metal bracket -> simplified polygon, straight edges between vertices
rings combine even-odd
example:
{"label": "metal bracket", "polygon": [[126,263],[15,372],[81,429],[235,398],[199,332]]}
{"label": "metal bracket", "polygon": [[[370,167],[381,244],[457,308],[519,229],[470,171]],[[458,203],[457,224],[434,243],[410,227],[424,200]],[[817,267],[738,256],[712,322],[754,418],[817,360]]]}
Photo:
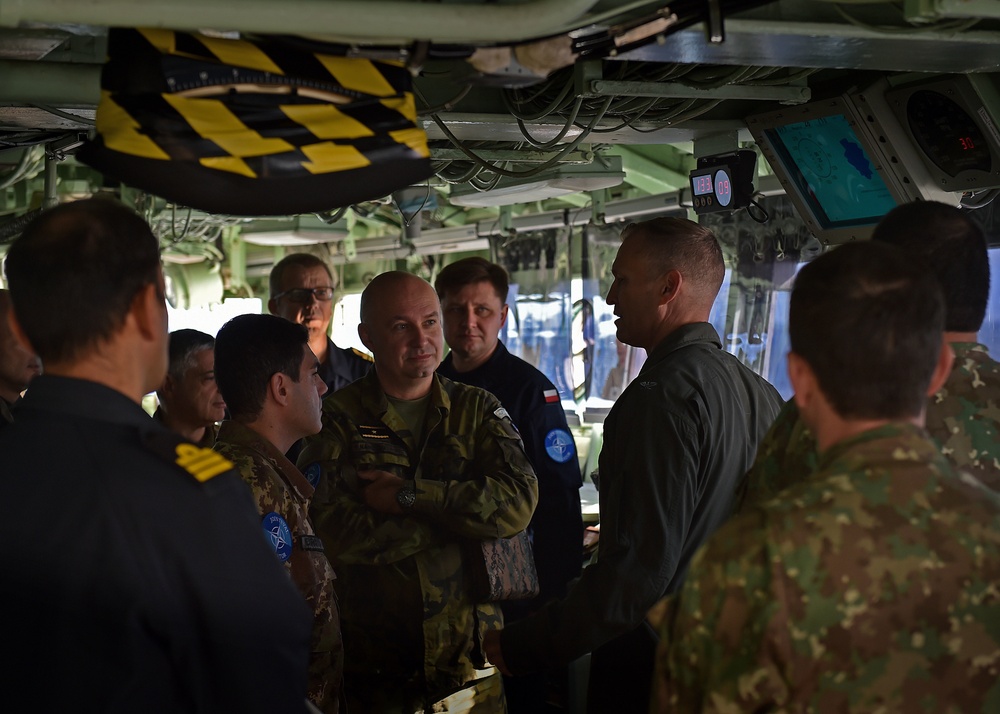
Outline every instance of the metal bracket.
{"label": "metal bracket", "polygon": [[707,20],[708,24],[708,39],[711,44],[721,44],[725,40],[724,22],[720,0],[708,0],[707,4],[708,16]]}

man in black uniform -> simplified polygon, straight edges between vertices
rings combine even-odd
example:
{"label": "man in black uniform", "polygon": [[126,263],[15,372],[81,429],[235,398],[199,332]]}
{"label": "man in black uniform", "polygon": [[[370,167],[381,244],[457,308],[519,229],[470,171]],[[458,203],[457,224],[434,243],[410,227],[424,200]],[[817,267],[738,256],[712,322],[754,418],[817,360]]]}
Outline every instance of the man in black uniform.
{"label": "man in black uniform", "polygon": [[13,422],[12,406],[19,400],[21,392],[25,390],[29,383],[41,370],[40,360],[23,347],[13,334],[8,323],[8,316],[11,305],[9,291],[0,288],[0,427]]}
{"label": "man in black uniform", "polygon": [[305,326],[309,332],[309,347],[320,361],[320,375],[327,386],[329,395],[367,374],[372,362],[371,356],[354,349],[337,347],[329,337],[334,293],[336,286],[328,265],[316,256],[305,253],[295,253],[285,257],[272,268],[270,275],[270,298],[268,305],[270,313]]}
{"label": "man in black uniform", "polygon": [[157,241],[144,221],[122,205],[100,198],[58,206],[37,218],[10,248],[5,267],[13,301],[15,334],[42,357],[47,372],[35,380],[19,408],[17,421],[0,432],[0,449],[5,461],[0,491],[8,510],[0,525],[6,547],[1,558],[0,612],[4,612],[5,676],[32,710],[142,712],[303,712],[311,613],[266,545],[256,511],[244,484],[223,456],[184,441],[145,414],[140,399],[161,383],[167,367],[167,319]]}
{"label": "man in black uniform", "polygon": [[[568,583],[580,574],[582,559],[581,475],[575,446],[555,385],[536,368],[510,353],[498,338],[507,317],[508,276],[505,269],[480,257],[462,259],[443,268],[434,285],[441,301],[445,336],[451,351],[437,370],[442,376],[488,390],[500,399],[521,435],[524,448],[538,479],[539,501],[529,526],[540,587],[540,596],[530,601],[502,602],[505,623],[516,621],[536,610],[549,599],[564,597]],[[544,676],[505,679],[509,710],[513,713],[543,711],[547,694]],[[566,670],[562,668],[554,679],[558,690],[564,688]]]}

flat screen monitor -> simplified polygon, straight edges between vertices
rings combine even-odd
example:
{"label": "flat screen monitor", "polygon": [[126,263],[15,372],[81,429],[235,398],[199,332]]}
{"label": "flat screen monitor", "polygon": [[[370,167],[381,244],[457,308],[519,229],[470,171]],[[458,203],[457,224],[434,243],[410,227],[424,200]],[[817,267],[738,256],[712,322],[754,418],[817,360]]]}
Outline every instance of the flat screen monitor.
{"label": "flat screen monitor", "polygon": [[886,162],[874,139],[866,130],[849,101],[842,97],[798,106],[748,118],[748,126],[763,154],[812,232],[824,243],[837,243],[869,237],[873,226],[890,210],[909,198],[895,187],[899,180],[885,169]]}

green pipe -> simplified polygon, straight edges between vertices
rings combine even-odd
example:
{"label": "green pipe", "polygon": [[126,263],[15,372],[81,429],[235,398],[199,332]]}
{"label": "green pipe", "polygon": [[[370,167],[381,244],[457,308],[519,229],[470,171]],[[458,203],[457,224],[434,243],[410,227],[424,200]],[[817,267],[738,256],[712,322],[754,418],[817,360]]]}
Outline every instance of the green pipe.
{"label": "green pipe", "polygon": [[316,35],[322,33],[360,40],[398,39],[449,42],[493,42],[516,41],[546,36],[557,29],[580,18],[596,4],[598,0],[531,0],[517,4],[436,4],[398,0],[234,0],[225,3],[208,0],[165,0],[159,3],[142,0],[0,0],[0,26],[16,26],[23,22],[93,25],[115,27],[151,27],[191,30],[203,28],[274,34]]}
{"label": "green pipe", "polygon": [[51,104],[62,108],[71,107],[96,107],[100,97],[100,75],[102,65],[61,62],[10,60],[0,60],[0,102]]}

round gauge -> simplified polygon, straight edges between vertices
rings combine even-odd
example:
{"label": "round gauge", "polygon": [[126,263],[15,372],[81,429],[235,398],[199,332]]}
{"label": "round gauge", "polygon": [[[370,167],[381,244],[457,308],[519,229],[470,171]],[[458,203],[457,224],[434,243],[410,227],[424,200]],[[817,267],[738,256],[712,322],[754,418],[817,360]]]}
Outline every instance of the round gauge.
{"label": "round gauge", "polygon": [[725,169],[720,169],[715,173],[714,180],[716,199],[721,207],[728,207],[733,200],[731,179],[728,173]]}
{"label": "round gauge", "polygon": [[913,93],[907,101],[906,112],[909,127],[917,143],[931,162],[947,175],[954,177],[965,171],[991,172],[991,155],[985,136],[969,113],[946,95],[936,91],[921,90]]}

